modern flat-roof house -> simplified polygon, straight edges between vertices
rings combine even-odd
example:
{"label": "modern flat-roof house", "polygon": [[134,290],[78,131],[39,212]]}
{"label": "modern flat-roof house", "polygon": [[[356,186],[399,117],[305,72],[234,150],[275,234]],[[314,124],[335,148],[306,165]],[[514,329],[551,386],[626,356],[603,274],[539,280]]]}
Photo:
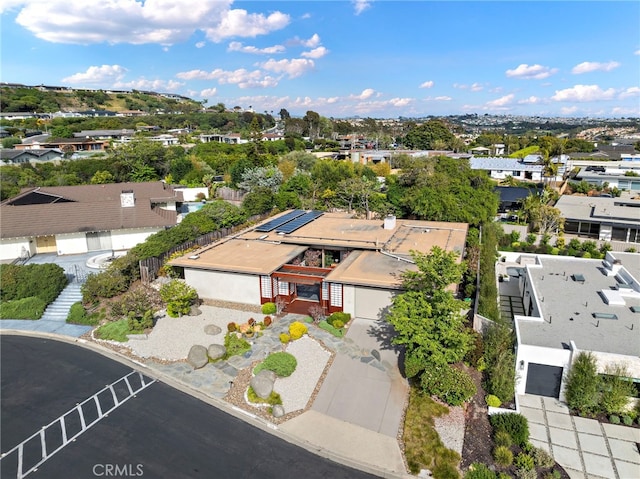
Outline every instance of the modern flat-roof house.
{"label": "modern flat-roof house", "polygon": [[625,163],[619,162],[617,167],[584,167],[575,175],[578,181],[584,180],[591,184],[598,186],[603,186],[606,182],[609,187],[616,187],[621,190],[628,190],[640,192],[640,163],[634,161],[630,161]]}
{"label": "modern flat-roof house", "polygon": [[467,223],[451,223],[404,220],[388,217],[383,220],[356,219],[345,213],[325,213],[318,211],[293,210],[286,212],[243,233],[172,261],[171,265],[183,267],[186,282],[197,289],[199,296],[205,299],[255,305],[284,300],[288,311],[306,313],[313,304],[320,304],[327,312],[344,311],[361,318],[378,319],[390,305],[393,295],[402,289],[400,276],[403,271],[416,268],[411,259],[411,249],[427,253],[435,246],[463,255],[468,227]]}
{"label": "modern flat-roof house", "polygon": [[518,159],[499,157],[471,157],[469,161],[471,169],[487,171],[492,179],[503,180],[509,175],[515,179],[536,182],[542,181],[543,166],[541,164],[526,162],[522,160]]}
{"label": "modern flat-roof house", "polygon": [[640,383],[640,255],[636,253],[609,253],[604,260],[512,253],[502,253],[506,258],[511,281],[515,282],[524,313],[514,316],[517,345],[516,367],[518,376],[517,394],[535,394],[563,399],[566,375],[579,350],[593,353],[597,361],[599,373],[604,373],[607,365],[617,364],[624,365],[633,380]]}
{"label": "modern flat-roof house", "polygon": [[562,195],[555,205],[565,219],[564,230],[566,234],[582,236],[603,241],[617,241],[640,244],[640,199],[633,199],[627,194],[619,198],[597,197],[570,195]]}
{"label": "modern flat-roof house", "polygon": [[176,204],[182,201],[182,195],[164,182],[157,182],[27,188],[16,196],[0,203],[0,261],[32,256],[38,253],[74,254],[103,250],[128,250],[158,231],[177,224]]}

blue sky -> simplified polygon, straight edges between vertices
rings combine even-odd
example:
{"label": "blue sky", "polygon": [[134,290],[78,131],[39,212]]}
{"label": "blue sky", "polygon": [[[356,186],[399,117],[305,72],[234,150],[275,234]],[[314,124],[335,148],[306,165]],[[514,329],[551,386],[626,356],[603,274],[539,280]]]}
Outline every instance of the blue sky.
{"label": "blue sky", "polygon": [[102,89],[137,89],[179,93],[197,100],[277,113],[283,108],[297,116],[311,110],[334,119],[353,116],[386,118],[475,113],[553,116],[639,117],[640,113],[640,2],[541,1],[449,2],[373,0],[343,1],[123,0],[0,0],[2,46],[0,81],[35,85],[42,84]]}

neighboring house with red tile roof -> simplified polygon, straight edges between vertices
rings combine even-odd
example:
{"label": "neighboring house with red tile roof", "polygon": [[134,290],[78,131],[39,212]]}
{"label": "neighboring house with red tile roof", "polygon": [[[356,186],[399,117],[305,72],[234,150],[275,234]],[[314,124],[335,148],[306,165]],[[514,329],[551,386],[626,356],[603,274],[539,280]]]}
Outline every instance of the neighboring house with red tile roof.
{"label": "neighboring house with red tile roof", "polygon": [[55,252],[60,255],[84,253],[91,251],[110,250],[126,250],[142,242],[149,236],[161,230],[177,224],[177,204],[182,202],[182,193],[161,182],[156,182],[26,188],[18,195],[0,203],[0,260],[9,260],[39,253]]}

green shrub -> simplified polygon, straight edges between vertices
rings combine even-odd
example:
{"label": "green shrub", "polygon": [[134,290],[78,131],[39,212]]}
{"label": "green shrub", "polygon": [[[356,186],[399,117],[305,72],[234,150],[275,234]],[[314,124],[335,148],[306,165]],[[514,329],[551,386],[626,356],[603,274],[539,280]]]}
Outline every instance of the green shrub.
{"label": "green shrub", "polygon": [[562,475],[561,474],[558,470],[554,469],[553,470],[547,473],[543,476],[543,479],[561,479]]}
{"label": "green shrub", "polygon": [[0,298],[3,302],[33,297],[38,297],[43,300],[45,304],[51,303],[60,293],[66,286],[68,282],[63,268],[58,265],[50,263],[44,264],[12,265],[0,265]]}
{"label": "green shrub", "polygon": [[533,470],[535,469],[534,459],[531,455],[524,453],[519,453],[515,458],[515,464],[518,469]]}
{"label": "green shrub", "polygon": [[502,402],[501,401],[497,396],[490,394],[485,397],[485,401],[488,406],[497,408],[501,406]]}
{"label": "green shrub", "polygon": [[250,385],[247,391],[247,397],[249,401],[253,403],[262,404],[266,403],[271,405],[275,405],[282,404],[282,400],[280,395],[274,391],[271,392],[269,398],[265,399],[262,398],[257,395]]}
{"label": "green shrub", "polygon": [[266,369],[274,372],[278,377],[288,377],[294,372],[297,366],[297,360],[292,354],[285,352],[277,352],[271,354],[265,358],[265,360],[258,364],[254,370],[254,374],[256,374],[263,369]]}
{"label": "green shrub", "polygon": [[290,342],[291,338],[289,334],[285,333],[280,333],[279,338],[279,339],[282,344],[286,344]]}
{"label": "green shrub", "polygon": [[[339,312],[334,312],[326,318],[327,323],[328,323],[335,327],[339,329],[351,320],[351,316],[349,313]],[[340,321],[342,324],[342,326],[336,326],[336,321]]]}
{"label": "green shrub", "polygon": [[568,407],[582,415],[589,415],[597,410],[599,399],[599,393],[600,379],[597,372],[596,360],[592,353],[582,351],[578,353],[568,374],[566,383],[565,396]]}
{"label": "green shrub", "polygon": [[469,400],[476,392],[475,384],[468,374],[448,364],[432,364],[427,365],[420,378],[420,383],[425,393],[436,396],[443,401],[452,406],[457,406]]}
{"label": "green shrub", "polygon": [[109,340],[120,342],[124,342],[128,341],[127,335],[131,333],[128,326],[128,319],[125,318],[120,320],[108,323],[96,329],[94,334],[98,339]]}
{"label": "green shrub", "polygon": [[510,435],[507,431],[503,430],[499,430],[494,433],[494,444],[497,446],[511,447],[513,441]]}
{"label": "green shrub", "polygon": [[111,266],[108,270],[97,274],[92,274],[88,275],[86,281],[81,288],[84,303],[97,303],[102,298],[111,298],[127,290],[129,286],[129,282],[125,276]]}
{"label": "green shrub", "polygon": [[619,416],[614,414],[609,416],[609,422],[612,424],[620,424],[621,420]]}
{"label": "green shrub", "polygon": [[165,284],[160,288],[160,295],[162,299],[167,305],[167,314],[171,317],[177,317],[189,313],[192,305],[198,297],[196,290],[190,286],[185,281],[175,279]]}
{"label": "green shrub", "polygon": [[142,318],[146,312],[150,310],[155,310],[154,306],[160,305],[157,292],[152,288],[141,285],[130,289],[123,294],[111,304],[111,315],[115,318],[128,317],[132,314],[136,317]]}
{"label": "green shrub", "polygon": [[225,337],[224,344],[226,349],[226,353],[224,357],[225,360],[233,356],[237,355],[241,355],[251,350],[251,345],[247,341],[240,337],[240,339],[236,333],[227,333]]}
{"label": "green shrub", "polygon": [[71,307],[68,315],[66,321],[67,323],[74,324],[94,326],[98,324],[99,318],[97,314],[88,315],[86,311],[81,302],[75,302]]}
{"label": "green shrub", "polygon": [[537,472],[535,469],[517,468],[515,474],[517,479],[537,479]]}
{"label": "green shrub", "polygon": [[25,319],[36,320],[41,318],[47,305],[43,299],[34,296],[5,302],[0,302],[0,319]]}
{"label": "green shrub", "polygon": [[628,379],[631,374],[624,365],[615,364],[613,365],[607,365],[605,369],[605,374],[600,376],[600,397],[599,406],[602,411],[607,414],[621,413],[625,410],[629,396],[633,396],[635,392],[635,388],[631,379]]}
{"label": "green shrub", "polygon": [[464,479],[496,479],[496,475],[495,472],[491,471],[488,466],[482,463],[473,463],[469,468],[464,475]]}
{"label": "green shrub", "polygon": [[147,310],[141,315],[139,315],[134,312],[130,312],[128,316],[128,324],[129,330],[133,333],[141,333],[148,329],[153,327],[153,310]]}
{"label": "green shrub", "polygon": [[318,327],[328,332],[337,337],[342,338],[344,335],[344,330],[342,329],[338,329],[333,326],[330,324],[325,320],[318,322]]}
{"label": "green shrub", "polygon": [[344,323],[340,320],[335,320],[333,324],[334,328],[339,329],[339,330],[343,328],[344,327]]}
{"label": "green shrub", "polygon": [[262,305],[261,310],[262,314],[269,315],[274,314],[277,312],[277,308],[275,303],[271,302],[267,302]]}
{"label": "green shrub", "polygon": [[513,441],[517,444],[521,446],[525,445],[528,441],[529,435],[529,431],[527,418],[520,414],[514,413],[504,413],[500,414],[494,414],[489,417],[491,425],[496,433],[499,431],[503,431],[507,432]]}
{"label": "green shrub", "polygon": [[513,462],[513,454],[511,450],[507,447],[503,446],[497,446],[493,451],[493,456],[496,463],[501,466],[505,467],[509,467]]}
{"label": "green shrub", "polygon": [[622,421],[624,425],[628,426],[632,426],[633,424],[634,419],[629,415],[623,415],[622,417]]}
{"label": "green shrub", "polygon": [[555,465],[555,461],[553,457],[545,450],[534,446],[531,452],[531,456],[533,457],[534,463],[537,468],[544,468],[544,469],[553,467]]}
{"label": "green shrub", "polygon": [[296,340],[301,338],[308,331],[307,327],[304,323],[297,321],[293,321],[289,326],[289,333],[292,340]]}

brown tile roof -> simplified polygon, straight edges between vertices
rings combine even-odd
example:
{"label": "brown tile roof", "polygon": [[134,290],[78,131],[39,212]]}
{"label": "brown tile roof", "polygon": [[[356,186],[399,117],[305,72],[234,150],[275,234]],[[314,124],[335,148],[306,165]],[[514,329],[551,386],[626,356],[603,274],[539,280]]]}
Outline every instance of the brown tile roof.
{"label": "brown tile roof", "polygon": [[[182,201],[182,195],[160,181],[147,183],[121,183],[117,184],[30,188],[22,191],[18,196],[4,201],[0,206],[0,238],[6,238],[84,232],[106,231],[133,228],[159,228],[176,225],[177,213],[165,210],[160,214],[154,212],[153,203],[168,201]],[[24,200],[34,193],[48,195],[63,201],[44,204],[18,204],[20,199]],[[133,190],[136,199],[134,207],[122,208],[120,201],[120,193],[127,190]]]}

